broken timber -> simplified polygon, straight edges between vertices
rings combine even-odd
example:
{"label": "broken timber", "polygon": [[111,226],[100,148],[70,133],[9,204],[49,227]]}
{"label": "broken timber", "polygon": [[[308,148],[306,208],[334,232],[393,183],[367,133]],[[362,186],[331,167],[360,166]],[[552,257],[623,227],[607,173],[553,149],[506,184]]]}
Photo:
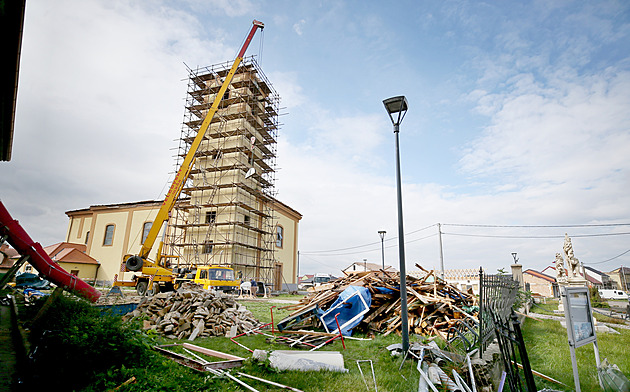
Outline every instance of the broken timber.
{"label": "broken timber", "polygon": [[[399,278],[398,274],[369,271],[349,275],[330,282],[313,290],[297,304],[285,306],[279,309],[287,309],[293,312],[278,324],[278,329],[287,333],[306,326],[321,327],[321,321],[315,315],[319,309],[324,310],[328,309],[343,290],[350,286],[363,286],[369,290],[372,298],[370,309],[356,329],[361,331],[384,334],[401,333],[401,302]],[[429,271],[416,264],[426,274],[420,278],[407,275],[407,302],[409,321],[409,328],[412,333],[447,338],[449,329],[458,325],[463,318],[475,323],[477,322],[476,311],[468,310],[477,304],[477,298],[471,293],[463,292],[438,277],[433,270]]]}

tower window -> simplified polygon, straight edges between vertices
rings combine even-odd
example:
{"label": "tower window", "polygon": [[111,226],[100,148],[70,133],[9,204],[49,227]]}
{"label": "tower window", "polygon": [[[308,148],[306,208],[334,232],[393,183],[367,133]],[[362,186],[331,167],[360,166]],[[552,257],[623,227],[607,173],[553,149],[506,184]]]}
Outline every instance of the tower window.
{"label": "tower window", "polygon": [[279,225],[277,225],[276,228],[276,247],[282,248],[283,246],[283,227]]}
{"label": "tower window", "polygon": [[213,243],[212,241],[208,241],[203,244],[202,254],[211,254],[213,249]]}

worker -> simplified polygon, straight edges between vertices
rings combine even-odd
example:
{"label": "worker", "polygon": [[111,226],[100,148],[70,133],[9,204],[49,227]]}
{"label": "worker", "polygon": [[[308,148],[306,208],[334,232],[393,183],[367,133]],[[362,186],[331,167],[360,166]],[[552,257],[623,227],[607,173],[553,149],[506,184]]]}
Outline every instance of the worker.
{"label": "worker", "polygon": [[249,296],[251,293],[251,283],[247,281],[242,281],[241,285],[240,286],[240,297],[243,297],[246,291]]}
{"label": "worker", "polygon": [[251,284],[251,293],[253,297],[256,297],[257,289],[258,288],[256,280],[253,277],[250,282]]}

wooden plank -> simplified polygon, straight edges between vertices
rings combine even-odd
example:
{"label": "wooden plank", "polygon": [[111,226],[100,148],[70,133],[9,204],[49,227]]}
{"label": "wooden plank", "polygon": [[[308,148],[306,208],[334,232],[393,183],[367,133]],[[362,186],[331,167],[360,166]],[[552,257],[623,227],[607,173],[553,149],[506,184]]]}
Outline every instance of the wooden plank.
{"label": "wooden plank", "polygon": [[244,360],[245,358],[240,357],[225,353],[198,346],[188,343],[183,343],[183,347],[188,349],[194,351],[207,355],[219,358],[230,360]]}

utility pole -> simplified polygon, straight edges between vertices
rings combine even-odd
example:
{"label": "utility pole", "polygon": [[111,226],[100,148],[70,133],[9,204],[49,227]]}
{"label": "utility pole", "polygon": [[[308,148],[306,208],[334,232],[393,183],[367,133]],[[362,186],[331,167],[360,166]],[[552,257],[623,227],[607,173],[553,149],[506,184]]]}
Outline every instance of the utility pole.
{"label": "utility pole", "polygon": [[440,256],[441,274],[441,278],[443,281],[445,277],[444,262],[443,253],[442,236],[441,227],[441,223],[438,223],[439,240],[440,252]]}
{"label": "utility pole", "polygon": [[384,258],[384,239],[386,232],[387,231],[382,230],[380,231],[378,231],[378,233],[381,239],[382,249],[382,267],[383,271],[385,271]]}
{"label": "utility pole", "polygon": [[300,259],[300,253],[298,249],[297,254],[297,282],[299,285],[299,280],[300,274],[299,276]]}

